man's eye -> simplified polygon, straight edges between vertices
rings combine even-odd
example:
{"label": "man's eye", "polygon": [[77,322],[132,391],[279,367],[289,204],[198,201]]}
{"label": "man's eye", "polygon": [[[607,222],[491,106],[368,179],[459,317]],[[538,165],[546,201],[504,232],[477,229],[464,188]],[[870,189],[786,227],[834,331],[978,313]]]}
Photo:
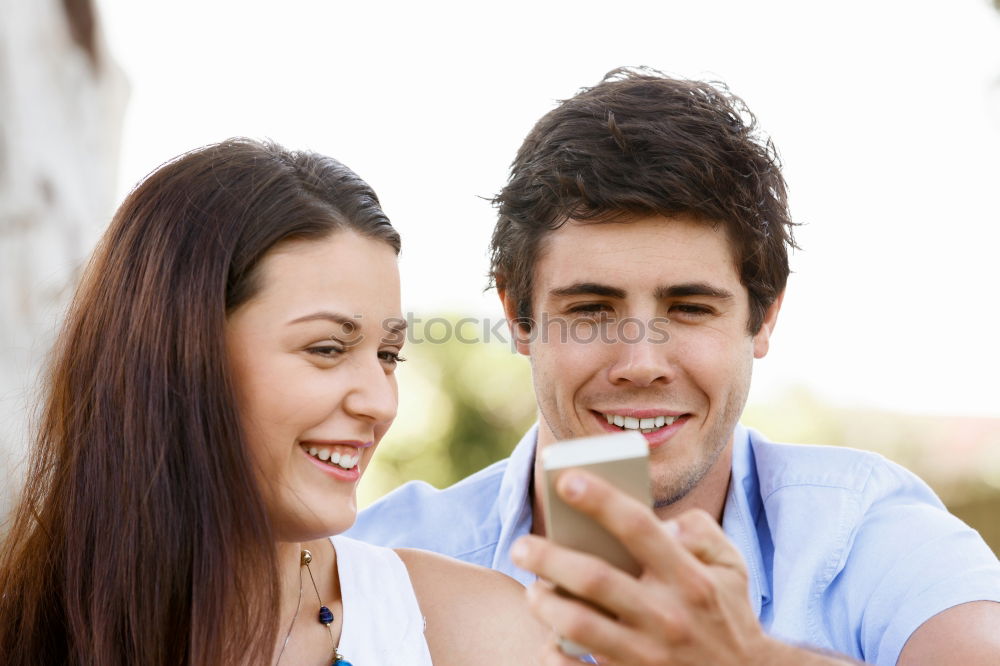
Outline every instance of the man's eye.
{"label": "man's eye", "polygon": [[569,309],[570,314],[586,318],[590,318],[598,320],[605,320],[610,318],[613,312],[612,308],[606,304],[586,304],[582,305],[574,306]]}
{"label": "man's eye", "polygon": [[712,314],[713,310],[709,307],[695,304],[676,304],[670,308],[671,311],[679,313],[683,315],[692,316],[702,316]]}

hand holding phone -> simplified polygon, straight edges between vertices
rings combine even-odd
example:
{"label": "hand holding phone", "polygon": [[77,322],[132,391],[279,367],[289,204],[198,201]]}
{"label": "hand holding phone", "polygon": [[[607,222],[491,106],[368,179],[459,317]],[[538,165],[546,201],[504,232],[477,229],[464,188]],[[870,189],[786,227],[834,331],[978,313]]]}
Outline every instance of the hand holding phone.
{"label": "hand holding phone", "polygon": [[[652,505],[648,464],[648,442],[638,431],[613,434],[564,441],[548,445],[541,453],[545,481],[543,505],[547,537],[560,545],[600,557],[615,566],[636,576],[640,571],[639,566],[621,542],[594,520],[572,508],[561,499],[555,489],[556,480],[563,471],[570,468],[582,469],[598,476],[648,506]],[[562,638],[559,645],[567,655],[580,657],[587,654],[587,650]]]}

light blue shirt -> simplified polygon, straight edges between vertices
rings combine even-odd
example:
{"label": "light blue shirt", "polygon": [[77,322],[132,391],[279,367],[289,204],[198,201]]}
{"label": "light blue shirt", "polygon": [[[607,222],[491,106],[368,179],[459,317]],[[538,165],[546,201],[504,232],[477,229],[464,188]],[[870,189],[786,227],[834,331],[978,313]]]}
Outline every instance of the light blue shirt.
{"label": "light blue shirt", "polygon": [[[873,664],[893,666],[908,637],[927,619],[957,604],[980,600],[1000,601],[1000,563],[978,533],[950,514],[928,486],[913,474],[877,454],[845,448],[771,443],[755,431],[738,426],[734,433],[732,474],[721,525],[748,565],[750,601],[764,628],[772,635],[792,643],[828,649]],[[362,512],[348,536],[386,546],[423,548],[501,571],[527,585],[535,576],[514,566],[509,555],[513,542],[531,531],[532,519],[530,492],[537,433],[536,426],[525,435],[510,456],[442,491],[422,482],[407,483]]]}

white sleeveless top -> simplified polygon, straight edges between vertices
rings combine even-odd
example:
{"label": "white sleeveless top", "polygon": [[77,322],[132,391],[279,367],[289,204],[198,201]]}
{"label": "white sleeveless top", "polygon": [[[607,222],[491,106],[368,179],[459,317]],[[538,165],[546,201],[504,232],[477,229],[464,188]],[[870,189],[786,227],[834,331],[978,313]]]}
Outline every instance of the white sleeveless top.
{"label": "white sleeveless top", "polygon": [[343,625],[339,650],[344,659],[357,666],[433,666],[424,633],[424,618],[419,606],[405,565],[393,550],[338,535],[331,537],[336,553],[343,608]]}

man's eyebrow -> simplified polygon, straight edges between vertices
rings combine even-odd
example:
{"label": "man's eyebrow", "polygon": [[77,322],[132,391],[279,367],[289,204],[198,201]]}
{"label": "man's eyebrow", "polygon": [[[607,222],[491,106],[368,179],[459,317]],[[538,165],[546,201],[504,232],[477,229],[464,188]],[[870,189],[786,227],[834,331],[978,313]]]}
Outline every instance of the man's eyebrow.
{"label": "man's eyebrow", "polygon": [[732,299],[733,295],[730,291],[717,287],[705,282],[695,282],[691,283],[684,283],[675,285],[658,287],[655,292],[655,297],[659,300],[673,298],[692,296],[701,296],[722,299]]}
{"label": "man's eyebrow", "polygon": [[597,283],[585,282],[580,282],[550,290],[550,294],[557,297],[568,296],[592,295],[620,299],[626,298],[626,292],[622,289]]}

